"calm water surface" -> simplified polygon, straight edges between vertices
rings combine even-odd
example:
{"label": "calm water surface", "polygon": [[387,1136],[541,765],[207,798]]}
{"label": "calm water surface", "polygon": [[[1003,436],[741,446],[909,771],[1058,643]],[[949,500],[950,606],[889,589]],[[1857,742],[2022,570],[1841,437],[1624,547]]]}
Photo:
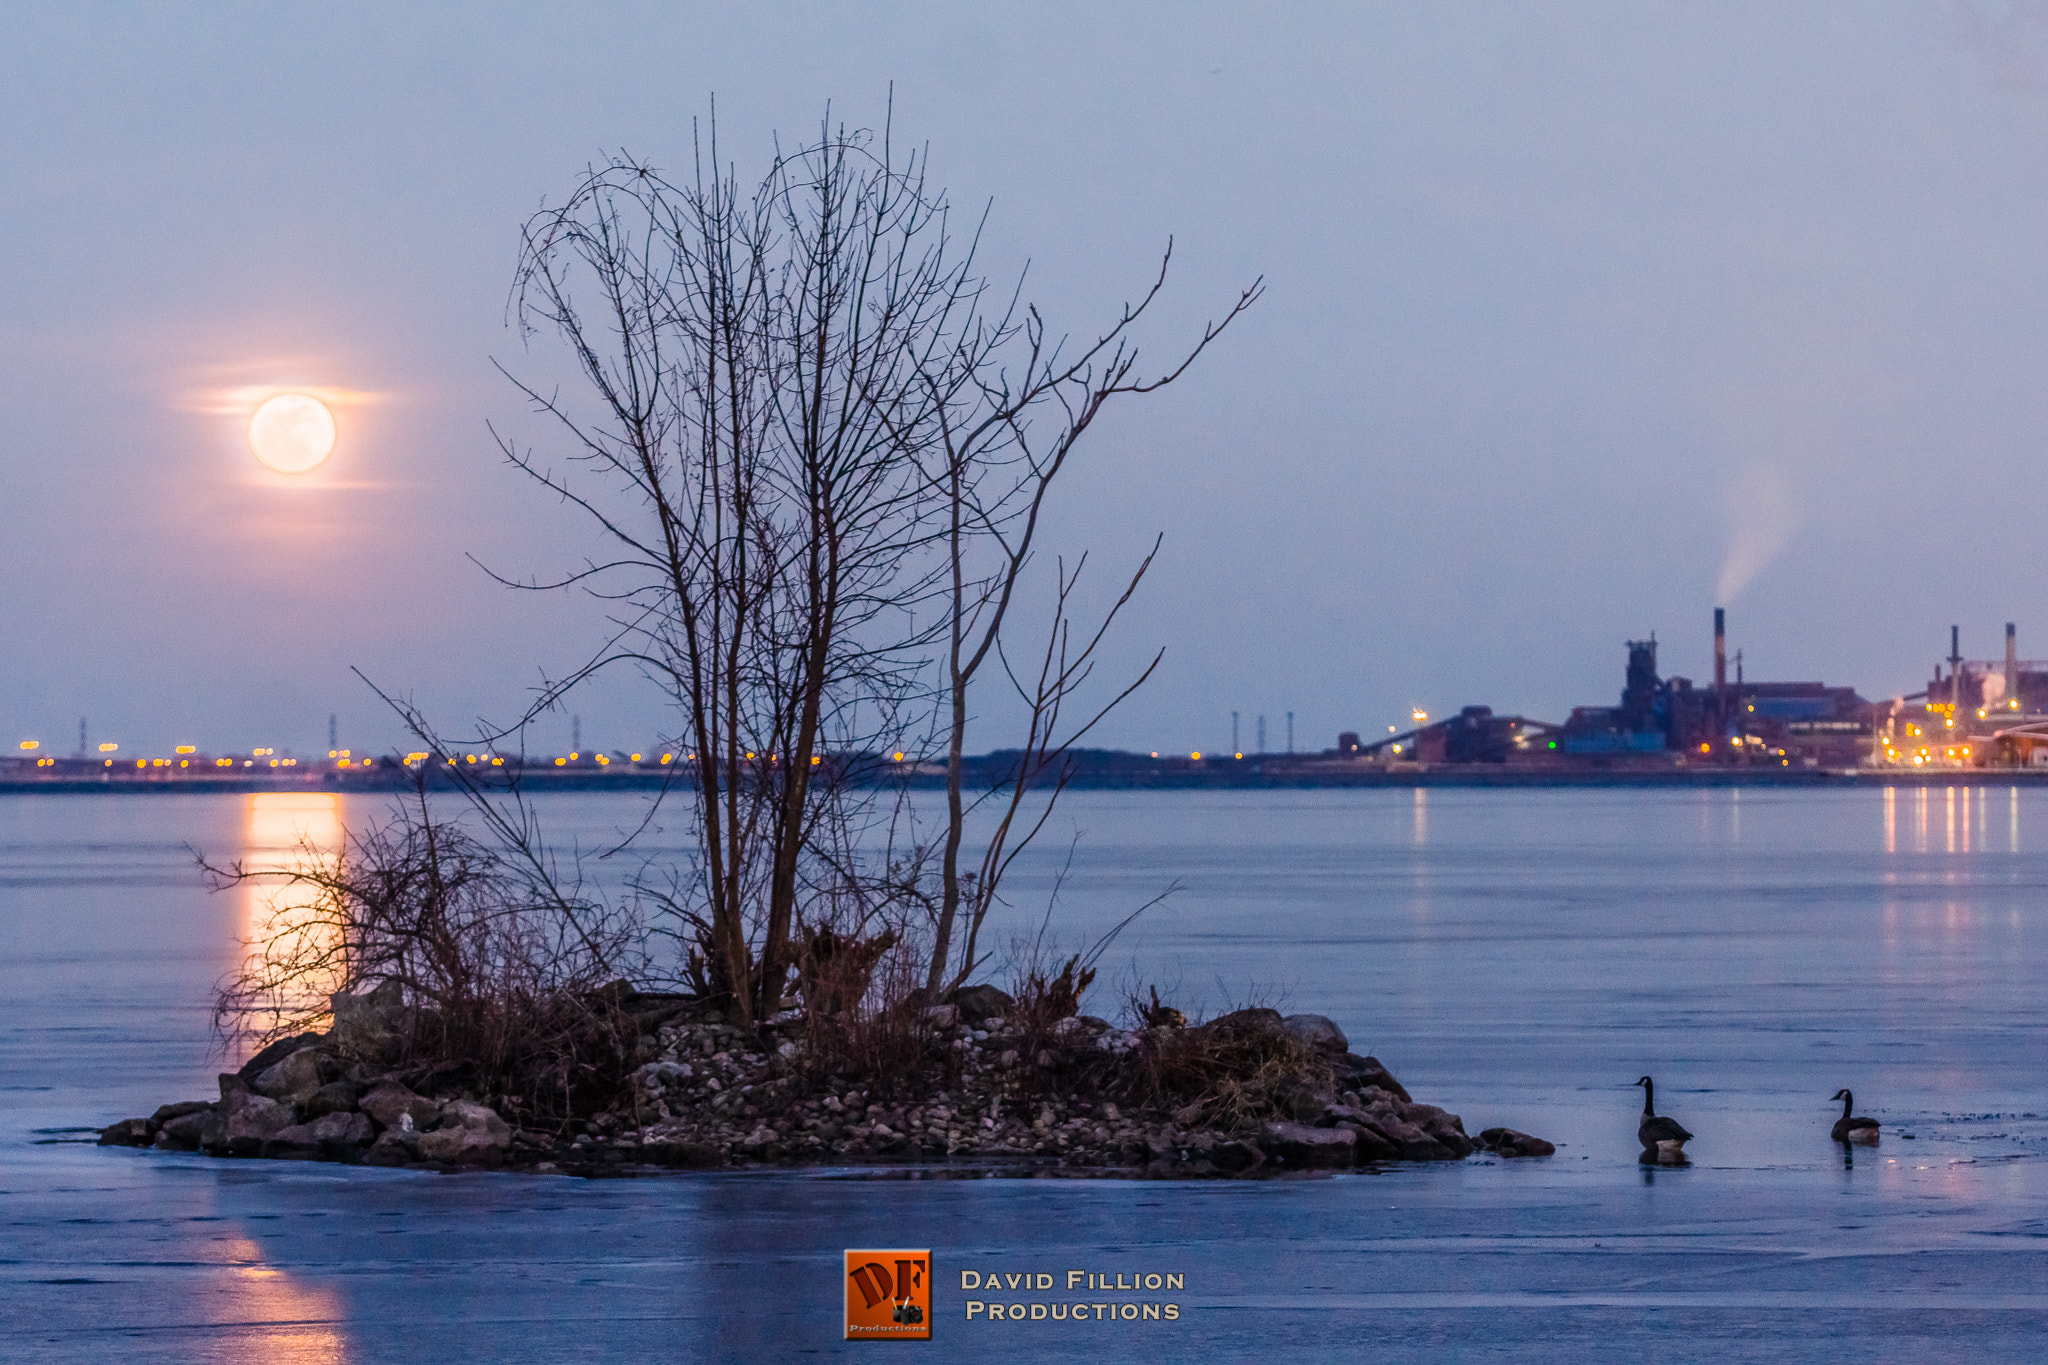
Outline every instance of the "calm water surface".
{"label": "calm water surface", "polygon": [[[603,1182],[491,1175],[453,1177],[95,1149],[69,1132],[214,1091],[207,1000],[257,902],[199,887],[185,845],[255,857],[375,815],[375,806],[199,796],[0,797],[0,1312],[7,1359],[265,1362],[792,1359],[906,1350],[838,1342],[838,1251],[847,1246],[932,1246],[940,1268],[933,1358],[1351,1359],[1365,1352],[1435,1360],[1969,1360],[2030,1358],[2048,1330],[2047,794],[1996,789],[1832,792],[1592,790],[1074,794],[999,941],[1032,930],[1057,879],[1056,935],[1075,948],[1172,882],[1181,890],[1128,931],[1105,960],[1098,1011],[1129,981],[1157,981],[1211,1010],[1252,1000],[1329,1014],[1422,1098],[1462,1113],[1469,1130],[1504,1122],[1558,1141],[1554,1159],[1418,1168],[1317,1180],[1178,1184],[1113,1181],[878,1181],[827,1174],[698,1176]],[[1180,1323],[965,1323],[957,1270],[1166,1270],[1186,1275]],[[1660,1105],[1698,1133],[1689,1170],[1640,1170],[1633,1135],[1641,1073],[1657,1075]],[[562,797],[543,807],[555,829],[592,847],[640,815],[636,797]],[[1884,1145],[1847,1161],[1826,1139],[1836,1087],[1885,1124]]]}

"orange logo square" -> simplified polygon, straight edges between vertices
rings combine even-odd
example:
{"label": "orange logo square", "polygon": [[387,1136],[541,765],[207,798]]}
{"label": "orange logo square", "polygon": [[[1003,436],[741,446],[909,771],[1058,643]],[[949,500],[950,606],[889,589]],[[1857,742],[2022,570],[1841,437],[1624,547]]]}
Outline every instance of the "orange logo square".
{"label": "orange logo square", "polygon": [[927,1340],[931,1339],[931,1255],[929,1250],[848,1250],[844,1252],[845,1339]]}

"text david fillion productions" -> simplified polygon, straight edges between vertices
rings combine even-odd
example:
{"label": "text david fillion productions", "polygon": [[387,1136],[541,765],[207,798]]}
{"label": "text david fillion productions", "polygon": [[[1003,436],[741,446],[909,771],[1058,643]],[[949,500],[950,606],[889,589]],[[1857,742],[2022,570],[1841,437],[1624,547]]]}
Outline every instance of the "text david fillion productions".
{"label": "text david fillion productions", "polygon": [[1114,1274],[1070,1269],[1060,1276],[1045,1272],[981,1272],[963,1269],[959,1286],[966,1292],[1022,1295],[1058,1291],[1055,1299],[1019,1298],[1014,1300],[970,1298],[965,1302],[965,1315],[968,1321],[1179,1321],[1180,1304],[1154,1300],[1086,1300],[1073,1296],[1185,1289],[1185,1274],[1148,1272]]}

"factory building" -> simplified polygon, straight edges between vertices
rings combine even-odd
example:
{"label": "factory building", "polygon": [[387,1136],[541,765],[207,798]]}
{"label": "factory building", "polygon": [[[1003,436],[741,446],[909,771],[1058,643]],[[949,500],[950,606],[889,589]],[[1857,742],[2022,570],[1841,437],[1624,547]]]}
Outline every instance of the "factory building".
{"label": "factory building", "polygon": [[1888,766],[2034,766],[2048,761],[2048,663],[2019,659],[2015,624],[2006,623],[2004,658],[1996,660],[1969,660],[1961,656],[1959,627],[1952,627],[1949,659],[1937,663],[1927,689],[1880,704],[1876,709],[1871,762]]}
{"label": "factory building", "polygon": [[1424,723],[1407,732],[1394,734],[1373,744],[1363,744],[1355,731],[1340,734],[1336,756],[1355,757],[1390,765],[1489,764],[1525,763],[1555,756],[1557,726],[1519,716],[1497,716],[1490,707],[1474,704],[1443,720]]}
{"label": "factory building", "polygon": [[1951,652],[1946,675],[1939,661],[1926,691],[1905,699],[1925,698],[1930,703],[1965,713],[1981,710],[1984,720],[1999,711],[2040,715],[2048,712],[2048,662],[2019,660],[2015,624],[2006,623],[2005,653],[2002,660],[1965,660],[1959,654],[1959,627],[1952,627]]}
{"label": "factory building", "polygon": [[[1852,689],[1813,681],[1749,681],[1743,677],[1738,654],[1735,679],[1729,680],[1725,610],[1714,613],[1714,680],[1703,687],[1684,677],[1660,678],[1655,637],[1627,642],[1623,687],[1616,705],[1576,707],[1561,727],[1519,716],[1498,716],[1487,706],[1466,706],[1457,715],[1367,745],[1355,731],[1341,734],[1335,755],[1402,765],[1495,763],[1527,767],[1650,769],[1694,765],[1849,767],[1868,761],[1882,712]],[[2035,673],[2024,669],[1991,678],[1988,689],[1996,694],[2003,676],[2014,676],[2021,693],[2034,688],[2048,704],[2048,664]],[[1984,696],[1983,670],[1964,664],[1962,674],[1969,697]],[[2039,740],[2048,759],[2048,727]]]}
{"label": "factory building", "polygon": [[1869,749],[1873,718],[1871,705],[1851,687],[1831,687],[1819,681],[1746,681],[1738,668],[1735,681],[1727,679],[1726,610],[1716,609],[1714,619],[1715,680],[1704,689],[1683,676],[1664,680],[1657,675],[1656,639],[1629,642],[1624,687],[1617,707],[1576,707],[1558,737],[1558,750],[1566,756],[1663,755],[1671,761],[1846,767],[1860,762]]}
{"label": "factory building", "polygon": [[1659,676],[1657,638],[1627,641],[1623,685],[1615,704],[1576,707],[1562,725],[1496,714],[1487,706],[1471,706],[1435,723],[1416,712],[1417,728],[1368,744],[1349,731],[1329,755],[1394,766],[1492,764],[1538,769],[1644,771],[1671,767],[1908,768],[2048,767],[2048,662],[2019,658],[2016,625],[2007,623],[2002,659],[1964,659],[1958,629],[1952,626],[1949,657],[1938,663],[1925,690],[1873,704],[1852,688],[1815,681],[1751,681],[1744,677],[1739,652],[1730,680],[1725,610],[1714,612],[1714,677],[1709,684]]}

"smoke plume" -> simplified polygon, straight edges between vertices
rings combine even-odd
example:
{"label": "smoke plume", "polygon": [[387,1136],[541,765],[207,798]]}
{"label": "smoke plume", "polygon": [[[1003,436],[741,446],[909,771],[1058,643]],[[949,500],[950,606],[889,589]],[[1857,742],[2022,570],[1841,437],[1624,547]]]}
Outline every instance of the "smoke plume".
{"label": "smoke plume", "polygon": [[1801,519],[1789,484],[1780,469],[1754,464],[1739,472],[1728,488],[1728,506],[1732,529],[1731,542],[1722,563],[1713,601],[1728,606],[1789,541]]}

